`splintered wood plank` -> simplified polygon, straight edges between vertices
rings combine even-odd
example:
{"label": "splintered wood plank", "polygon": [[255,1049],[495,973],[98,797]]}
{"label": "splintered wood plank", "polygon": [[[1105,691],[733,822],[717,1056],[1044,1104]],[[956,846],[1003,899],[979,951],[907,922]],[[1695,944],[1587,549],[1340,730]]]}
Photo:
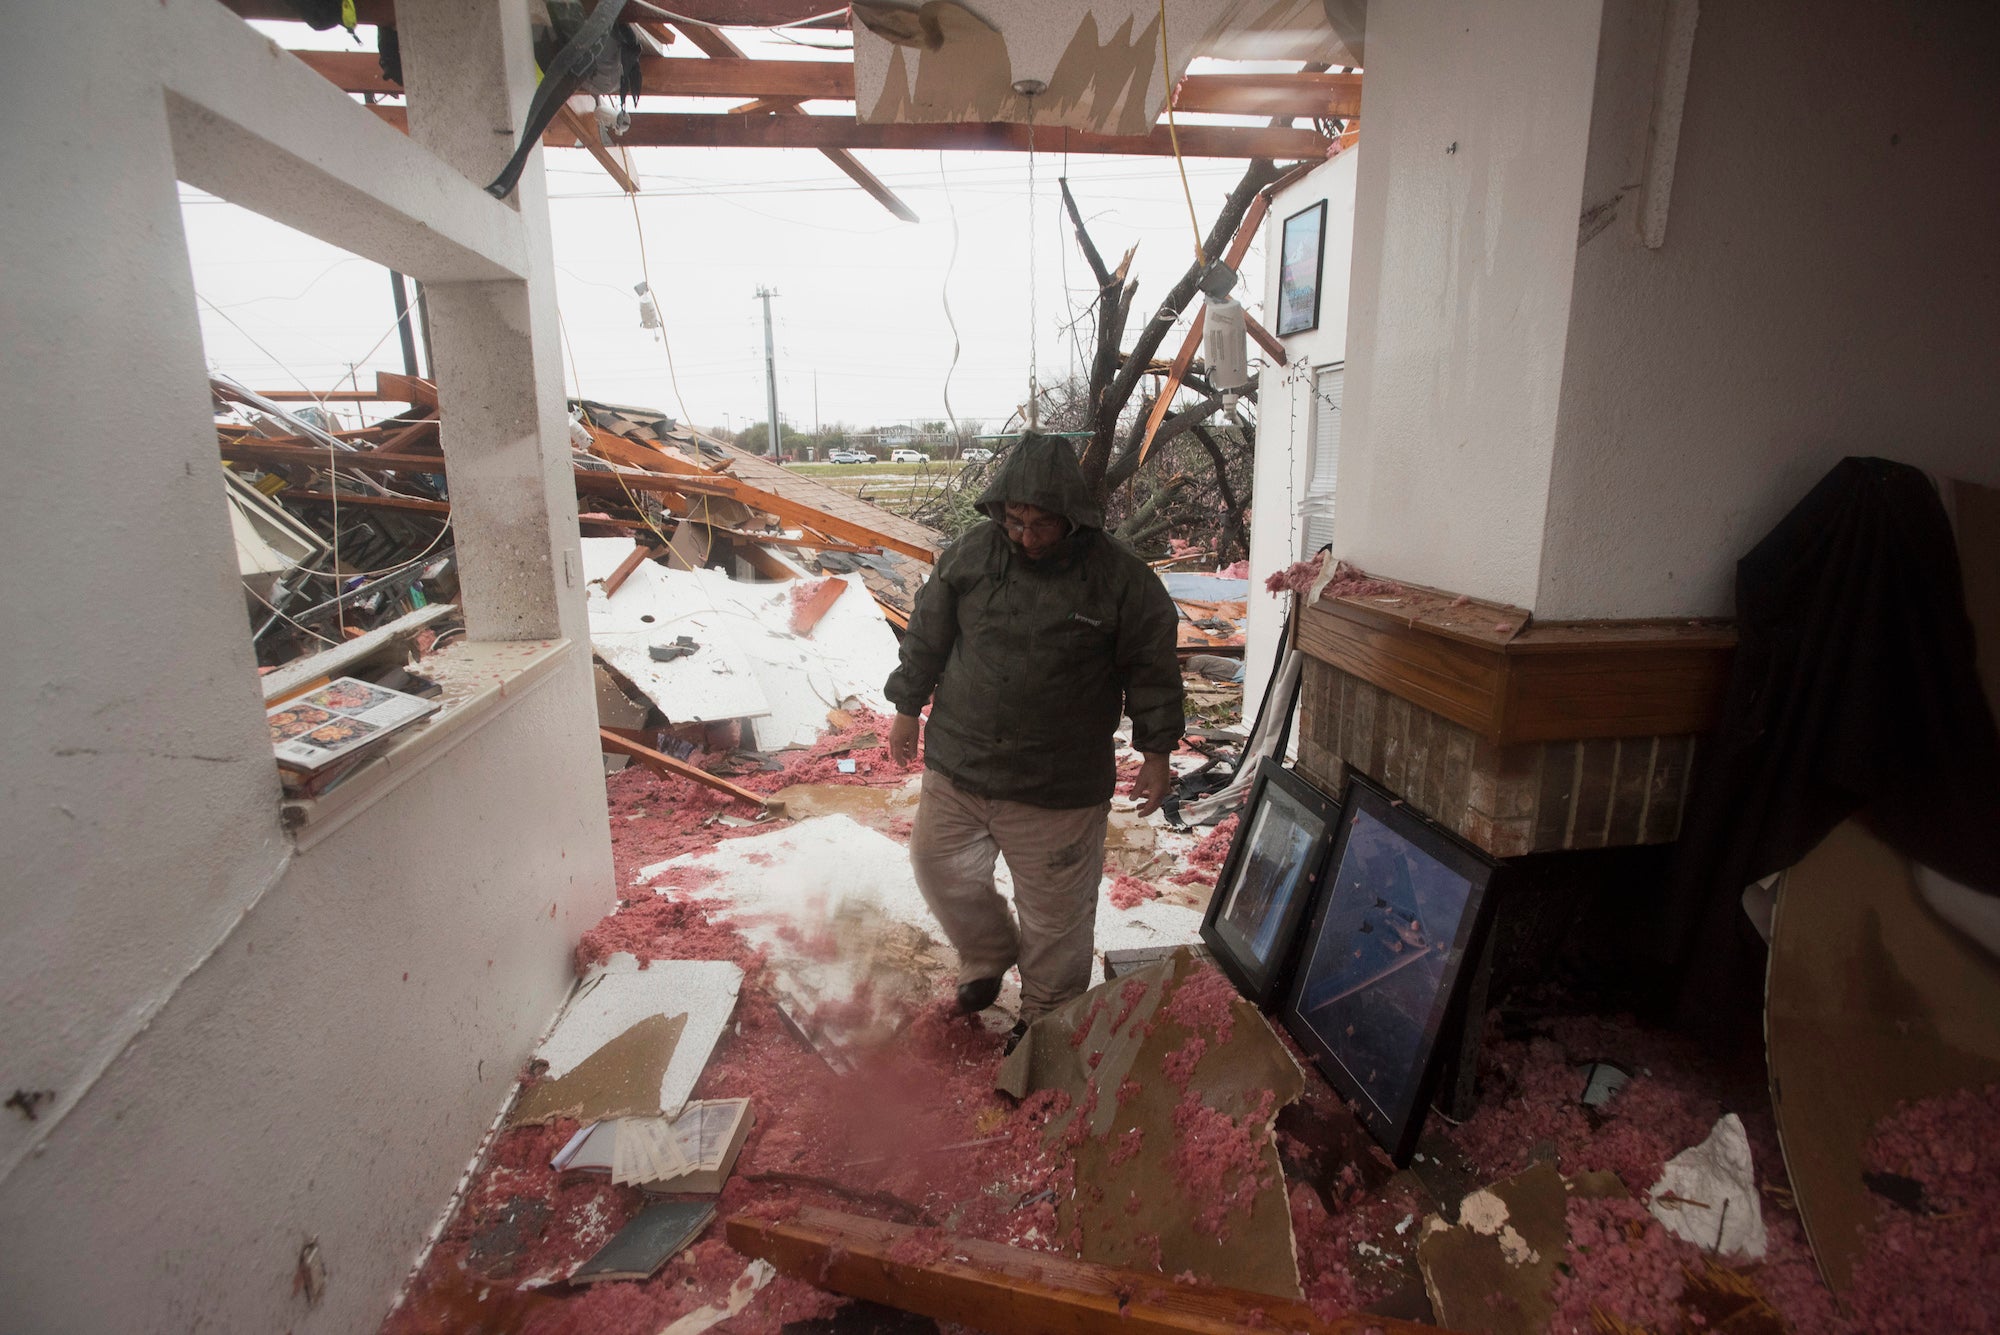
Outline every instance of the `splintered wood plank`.
{"label": "splintered wood plank", "polygon": [[607,598],[614,595],[641,563],[657,550],[643,541],[635,540],[633,549],[604,581],[604,591]]}
{"label": "splintered wood plank", "polygon": [[[1387,1335],[1437,1335],[1434,1327],[1363,1314],[1322,1321],[1304,1303],[1234,1289],[1177,1284],[1162,1274],[1095,1265],[1061,1256],[949,1236],[932,1242],[909,1226],[809,1207],[784,1224],[740,1215],[727,1221],[728,1242],[738,1253],[766,1260],[782,1272],[836,1292],[999,1335],[1220,1335],[1258,1328],[1324,1335],[1356,1335],[1372,1329]],[[895,1259],[899,1243],[906,1254],[935,1259]]]}
{"label": "splintered wood plank", "polygon": [[804,602],[793,610],[790,621],[790,629],[794,635],[809,636],[820,620],[847,589],[846,581],[830,576],[810,593]]}
{"label": "splintered wood plank", "polygon": [[738,786],[718,776],[600,727],[600,746],[603,753],[622,755],[665,776],[684,778],[734,798],[761,807],[773,804],[764,796]]}

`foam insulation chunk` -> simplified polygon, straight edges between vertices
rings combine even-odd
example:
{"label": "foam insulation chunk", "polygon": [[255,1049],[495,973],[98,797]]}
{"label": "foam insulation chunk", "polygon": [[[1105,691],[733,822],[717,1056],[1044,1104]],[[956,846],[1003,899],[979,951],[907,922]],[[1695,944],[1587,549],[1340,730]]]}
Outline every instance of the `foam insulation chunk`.
{"label": "foam insulation chunk", "polygon": [[1742,1260],[1762,1260],[1768,1243],[1747,1135],[1739,1117],[1732,1112],[1720,1118],[1706,1140],[1668,1160],[1660,1179],[1648,1192],[1648,1209],[1673,1234],[1700,1247]]}

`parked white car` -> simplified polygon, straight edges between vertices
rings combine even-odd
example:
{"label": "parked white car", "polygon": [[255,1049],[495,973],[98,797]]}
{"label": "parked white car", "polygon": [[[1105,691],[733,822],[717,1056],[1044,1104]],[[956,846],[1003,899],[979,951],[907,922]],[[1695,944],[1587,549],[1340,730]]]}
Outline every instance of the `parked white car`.
{"label": "parked white car", "polygon": [[961,456],[965,462],[986,462],[992,460],[995,453],[990,449],[982,447],[966,449]]}
{"label": "parked white car", "polygon": [[837,464],[850,464],[871,463],[877,461],[874,456],[858,450],[836,448],[828,451],[826,457],[827,461]]}
{"label": "parked white car", "polygon": [[928,456],[918,450],[910,449],[894,449],[891,455],[891,461],[895,463],[922,463],[927,462]]}

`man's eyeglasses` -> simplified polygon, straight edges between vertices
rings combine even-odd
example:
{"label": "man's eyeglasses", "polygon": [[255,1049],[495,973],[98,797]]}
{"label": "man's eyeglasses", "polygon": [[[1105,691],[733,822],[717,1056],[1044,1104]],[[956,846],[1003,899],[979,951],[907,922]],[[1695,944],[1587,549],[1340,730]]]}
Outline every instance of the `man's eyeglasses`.
{"label": "man's eyeglasses", "polygon": [[1066,536],[1068,529],[1067,521],[1058,516],[1044,516],[1031,521],[1025,521],[1014,515],[1008,514],[1002,519],[1003,528],[1010,537],[1017,539],[1023,538],[1031,534],[1047,541],[1056,541]]}

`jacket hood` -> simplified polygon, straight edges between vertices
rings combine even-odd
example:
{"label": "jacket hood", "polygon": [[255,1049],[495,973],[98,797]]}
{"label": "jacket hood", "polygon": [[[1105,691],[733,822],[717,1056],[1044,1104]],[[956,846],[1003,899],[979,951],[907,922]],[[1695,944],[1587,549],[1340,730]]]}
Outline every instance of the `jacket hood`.
{"label": "jacket hood", "polygon": [[997,475],[976,502],[979,509],[996,522],[1003,521],[1005,504],[1027,504],[1065,517],[1075,529],[1103,529],[1103,511],[1090,499],[1089,490],[1070,444],[1062,438],[1029,432],[1010,448]]}

